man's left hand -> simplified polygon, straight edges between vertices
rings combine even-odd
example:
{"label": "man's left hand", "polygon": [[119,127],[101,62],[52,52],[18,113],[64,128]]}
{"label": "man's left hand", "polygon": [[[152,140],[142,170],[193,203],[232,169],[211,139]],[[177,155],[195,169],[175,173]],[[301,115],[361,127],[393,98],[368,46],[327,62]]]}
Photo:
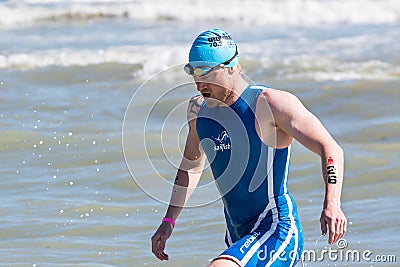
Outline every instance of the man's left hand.
{"label": "man's left hand", "polygon": [[324,237],[329,229],[329,233],[328,244],[334,244],[344,236],[347,230],[347,220],[345,216],[340,207],[327,207],[322,210],[320,221],[322,234]]}

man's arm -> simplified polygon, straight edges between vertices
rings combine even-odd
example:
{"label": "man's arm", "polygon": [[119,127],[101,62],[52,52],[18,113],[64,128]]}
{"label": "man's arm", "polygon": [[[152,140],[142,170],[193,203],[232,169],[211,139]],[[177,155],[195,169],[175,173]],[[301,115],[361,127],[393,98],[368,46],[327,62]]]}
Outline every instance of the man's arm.
{"label": "man's arm", "polygon": [[[196,121],[197,115],[202,99],[199,95],[190,100],[187,114],[189,127],[189,130],[185,146],[183,158],[176,176],[169,205],[164,218],[169,218],[176,221],[182,209],[187,201],[190,197],[197,185],[202,173],[205,161],[205,155],[201,149],[199,140],[196,129]],[[173,227],[171,223],[163,221],[151,239],[152,243],[152,252],[159,260],[168,260],[168,255],[164,252],[166,241],[172,233]]]}
{"label": "man's arm", "polygon": [[343,237],[346,231],[347,221],[345,216],[341,209],[341,193],[343,178],[344,160],[343,151],[318,119],[309,111],[302,104],[297,97],[287,92],[269,89],[264,91],[261,96],[269,103],[275,122],[276,127],[297,140],[306,147],[320,156],[321,158],[322,171],[325,183],[325,197],[320,220],[322,234],[325,236],[329,228],[329,235],[328,244],[336,243],[339,239]]}

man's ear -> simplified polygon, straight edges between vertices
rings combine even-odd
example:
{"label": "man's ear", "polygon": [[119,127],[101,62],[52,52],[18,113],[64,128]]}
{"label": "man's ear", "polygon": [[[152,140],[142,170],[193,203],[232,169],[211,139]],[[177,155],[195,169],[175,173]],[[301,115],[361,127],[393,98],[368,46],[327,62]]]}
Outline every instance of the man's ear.
{"label": "man's ear", "polygon": [[239,64],[236,66],[227,68],[229,69],[229,73],[231,74],[235,71],[235,67],[237,69],[240,74],[242,69],[242,68],[240,64]]}

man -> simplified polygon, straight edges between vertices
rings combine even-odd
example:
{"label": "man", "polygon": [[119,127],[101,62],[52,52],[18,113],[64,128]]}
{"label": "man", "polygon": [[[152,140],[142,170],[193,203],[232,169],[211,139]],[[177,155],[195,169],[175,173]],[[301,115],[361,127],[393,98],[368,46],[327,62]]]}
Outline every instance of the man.
{"label": "man", "polygon": [[194,40],[189,55],[189,61],[184,70],[193,77],[200,95],[192,98],[188,110],[189,131],[184,152],[184,157],[177,174],[169,206],[161,224],[152,238],[152,251],[159,260],[168,260],[168,255],[164,252],[166,240],[170,237],[177,217],[200,179],[206,156],[211,165],[211,169],[222,197],[227,228],[225,240],[228,248],[212,261],[208,267],[267,266],[294,266],[301,256],[303,248],[303,235],[294,200],[288,191],[287,182],[291,142],[295,139],[321,157],[323,175],[325,183],[325,197],[320,220],[322,234],[329,232],[328,244],[333,244],[343,237],[346,231],[346,219],[340,207],[340,201],[343,173],[343,151],[315,116],[309,112],[295,96],[287,92],[273,89],[263,86],[250,85],[242,76],[238,58],[237,46],[228,33],[218,29],[212,29],[202,33]]}

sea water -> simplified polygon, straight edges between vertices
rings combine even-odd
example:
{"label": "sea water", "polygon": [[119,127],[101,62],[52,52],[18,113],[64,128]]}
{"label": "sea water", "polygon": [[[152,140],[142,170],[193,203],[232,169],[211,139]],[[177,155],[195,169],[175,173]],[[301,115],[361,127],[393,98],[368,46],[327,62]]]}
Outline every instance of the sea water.
{"label": "sea water", "polygon": [[[398,157],[400,148],[400,6],[397,0],[367,0],[195,1],[110,1],[90,0],[58,1],[23,0],[19,1],[0,1],[0,160],[0,266],[205,266],[226,247],[223,242],[225,228],[221,203],[208,168],[190,202],[191,207],[183,210],[166,248],[171,260],[162,263],[152,255],[150,239],[163,217],[187,132],[185,111],[188,99],[197,93],[193,83],[182,70],[192,41],[202,30],[217,27],[227,30],[238,44],[239,58],[245,75],[254,82],[294,93],[317,116],[345,151],[345,172],[342,199],[342,207],[348,218],[348,230],[345,237],[346,247],[327,246],[327,238],[320,238],[319,218],[324,196],[324,189],[319,158],[296,142],[293,146],[289,187],[296,200],[304,230],[305,249],[315,251],[317,258],[305,260],[305,266],[397,266],[400,260],[399,229],[399,214],[400,194]],[[360,260],[345,257],[350,250],[359,252]],[[321,252],[336,249],[339,259]],[[373,253],[363,258],[365,251]]]}

